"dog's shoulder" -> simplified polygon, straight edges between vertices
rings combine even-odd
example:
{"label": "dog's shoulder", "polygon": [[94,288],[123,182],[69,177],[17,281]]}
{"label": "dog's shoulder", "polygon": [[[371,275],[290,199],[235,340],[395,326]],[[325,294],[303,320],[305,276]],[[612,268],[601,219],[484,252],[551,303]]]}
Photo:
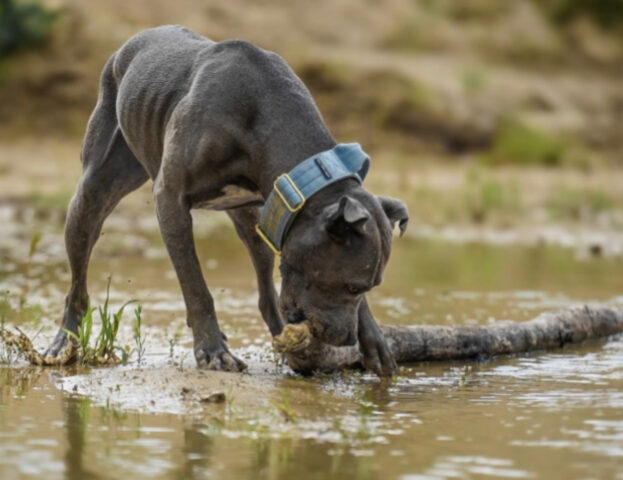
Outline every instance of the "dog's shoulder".
{"label": "dog's shoulder", "polygon": [[242,69],[253,69],[255,73],[264,74],[274,73],[276,71],[282,70],[286,64],[284,60],[276,53],[262,48],[248,41],[240,39],[229,39],[214,44],[210,49],[213,54],[229,58],[233,67],[238,67]]}

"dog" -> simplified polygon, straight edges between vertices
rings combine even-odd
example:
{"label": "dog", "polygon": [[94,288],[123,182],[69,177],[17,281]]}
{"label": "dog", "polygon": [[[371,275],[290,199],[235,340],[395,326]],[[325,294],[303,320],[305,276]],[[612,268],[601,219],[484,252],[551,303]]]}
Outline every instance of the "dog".
{"label": "dog", "polygon": [[[88,306],[87,271],[90,255],[106,218],[122,198],[151,179],[160,231],[179,280],[194,341],[194,353],[198,366],[214,370],[243,371],[247,366],[230,352],[217,320],[213,299],[205,283],[194,246],[191,208],[225,210],[249,252],[256,272],[261,314],[273,337],[281,332],[285,322],[309,321],[314,335],[323,342],[337,346],[359,344],[364,367],[383,377],[395,374],[395,362],[364,296],[379,283],[390,254],[393,228],[398,224],[402,234],[408,222],[408,212],[402,201],[371,195],[361,186],[370,162],[358,144],[336,144],[306,87],[281,57],[239,39],[216,42],[180,26],[164,26],[142,31],[128,40],[107,62],[101,75],[98,101],[88,123],[81,153],[83,173],[69,207],[65,229],[65,243],[72,276],[61,327],[45,354],[57,356],[68,342],[67,331],[75,333]],[[274,254],[281,254],[282,289],[278,297],[273,280]]]}

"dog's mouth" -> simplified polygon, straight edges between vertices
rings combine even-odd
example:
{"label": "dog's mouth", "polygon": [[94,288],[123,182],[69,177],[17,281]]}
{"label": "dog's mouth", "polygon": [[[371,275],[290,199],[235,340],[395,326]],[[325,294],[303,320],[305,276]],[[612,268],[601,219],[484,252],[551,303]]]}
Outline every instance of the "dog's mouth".
{"label": "dog's mouth", "polygon": [[356,344],[357,340],[355,332],[334,331],[325,325],[317,318],[313,315],[308,315],[301,309],[298,308],[284,313],[287,324],[298,325],[305,323],[309,329],[312,337],[324,343],[335,346],[347,346]]}
{"label": "dog's mouth", "polygon": [[286,313],[286,315],[285,315],[287,323],[294,324],[298,324],[303,322],[306,320],[306,316],[302,309],[296,309],[294,310]]}
{"label": "dog's mouth", "polygon": [[303,310],[298,307],[283,313],[287,324],[299,325],[303,323],[306,323],[313,337],[323,342],[326,342],[325,335],[323,335],[325,329],[319,321],[312,316],[308,316]]}

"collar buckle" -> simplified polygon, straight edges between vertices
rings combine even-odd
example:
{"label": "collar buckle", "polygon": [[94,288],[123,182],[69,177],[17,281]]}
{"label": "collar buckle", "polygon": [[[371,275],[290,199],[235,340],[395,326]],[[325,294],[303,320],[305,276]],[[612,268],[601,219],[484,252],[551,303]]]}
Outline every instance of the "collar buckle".
{"label": "collar buckle", "polygon": [[[282,173],[275,181],[273,186],[274,190],[279,196],[282,200],[287,209],[292,213],[296,213],[305,205],[306,199],[303,194],[291,178],[288,173]],[[300,202],[293,206],[289,202],[286,194],[282,193],[279,186],[280,182],[282,184],[281,188],[288,187],[300,198]],[[288,183],[284,184],[283,180]]]}
{"label": "collar buckle", "polygon": [[273,243],[263,231],[259,224],[255,224],[255,230],[256,232],[259,236],[266,244],[274,254],[278,256],[281,255],[281,252]]}

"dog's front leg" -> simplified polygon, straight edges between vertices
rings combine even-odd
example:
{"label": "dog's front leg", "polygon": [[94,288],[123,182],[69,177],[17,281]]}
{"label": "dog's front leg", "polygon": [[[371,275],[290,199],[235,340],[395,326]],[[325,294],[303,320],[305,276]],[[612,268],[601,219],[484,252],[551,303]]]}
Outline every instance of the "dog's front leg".
{"label": "dog's front leg", "polygon": [[246,365],[230,353],[218,325],[213,300],[204,280],[194,244],[190,207],[175,193],[164,186],[162,181],[157,180],[154,189],[154,194],[158,219],[162,236],[177,274],[187,309],[187,323],[192,328],[194,344],[194,353],[198,366],[216,370],[239,371],[246,369]]}
{"label": "dog's front leg", "polygon": [[259,310],[273,337],[279,335],[283,329],[284,323],[278,308],[278,296],[275,289],[273,276],[274,258],[273,253],[255,231],[255,226],[259,220],[259,209],[255,207],[241,207],[243,208],[232,209],[227,211],[235,226],[237,233],[247,247],[256,272],[259,294]]}
{"label": "dog's front leg", "polygon": [[365,296],[361,302],[358,313],[358,334],[359,346],[365,368],[374,372],[379,376],[392,376],[396,374],[397,367],[395,361],[382,332],[372,315]]}

